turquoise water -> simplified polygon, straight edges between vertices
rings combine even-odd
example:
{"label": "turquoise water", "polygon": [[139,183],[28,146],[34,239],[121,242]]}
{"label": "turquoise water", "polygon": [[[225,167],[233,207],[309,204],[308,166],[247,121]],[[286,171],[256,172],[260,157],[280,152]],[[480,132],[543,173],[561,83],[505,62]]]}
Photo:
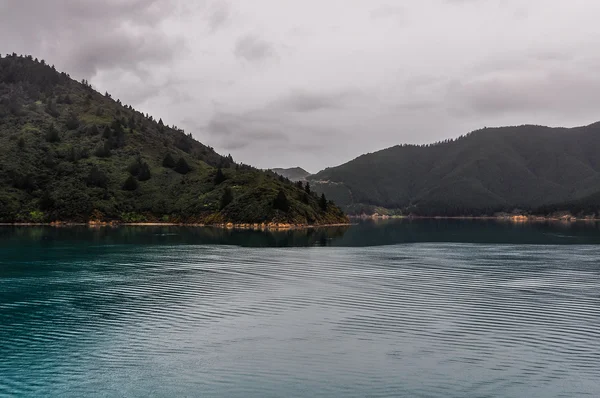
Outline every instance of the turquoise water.
{"label": "turquoise water", "polygon": [[412,222],[391,221],[324,230],[283,232],[236,232],[204,228],[0,228],[0,396],[156,396],[249,397],[547,397],[600,396],[600,229],[597,224],[545,224],[523,225],[471,222],[416,221]]}

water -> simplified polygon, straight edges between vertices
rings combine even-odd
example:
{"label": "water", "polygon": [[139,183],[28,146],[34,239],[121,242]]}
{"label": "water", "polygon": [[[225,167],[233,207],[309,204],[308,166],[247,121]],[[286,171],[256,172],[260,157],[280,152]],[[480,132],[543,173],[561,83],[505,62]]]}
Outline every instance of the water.
{"label": "water", "polygon": [[58,396],[349,397],[547,397],[600,396],[600,230],[597,224],[555,225],[548,224],[520,225],[470,222],[391,222],[328,230],[272,233],[189,228],[0,228],[0,396]]}

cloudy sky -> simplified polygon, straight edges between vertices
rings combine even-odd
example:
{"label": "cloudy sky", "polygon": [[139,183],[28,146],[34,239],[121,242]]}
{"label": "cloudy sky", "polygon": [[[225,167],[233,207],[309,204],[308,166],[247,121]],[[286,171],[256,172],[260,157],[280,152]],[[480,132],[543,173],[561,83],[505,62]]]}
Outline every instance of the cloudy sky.
{"label": "cloudy sky", "polygon": [[79,78],[87,78],[100,92],[109,91],[115,98],[180,127],[223,154],[231,153],[236,160],[263,168],[301,166],[312,172],[345,162],[361,154],[401,143],[426,143],[457,136],[485,126],[532,124],[575,126],[600,120],[600,24],[600,1],[591,0],[173,0],[0,0],[0,51],[32,54]]}

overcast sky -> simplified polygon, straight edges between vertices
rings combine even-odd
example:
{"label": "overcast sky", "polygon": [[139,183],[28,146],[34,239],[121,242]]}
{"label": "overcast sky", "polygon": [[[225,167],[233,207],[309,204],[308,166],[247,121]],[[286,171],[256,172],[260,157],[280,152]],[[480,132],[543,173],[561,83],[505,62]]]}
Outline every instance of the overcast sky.
{"label": "overcast sky", "polygon": [[457,136],[485,126],[532,124],[575,126],[600,120],[600,0],[204,0],[0,0],[0,52],[33,54],[78,78],[87,78],[95,88],[181,128],[225,155],[229,153],[238,161],[265,168],[301,166],[312,172],[349,161],[358,155],[402,143],[426,143]]}

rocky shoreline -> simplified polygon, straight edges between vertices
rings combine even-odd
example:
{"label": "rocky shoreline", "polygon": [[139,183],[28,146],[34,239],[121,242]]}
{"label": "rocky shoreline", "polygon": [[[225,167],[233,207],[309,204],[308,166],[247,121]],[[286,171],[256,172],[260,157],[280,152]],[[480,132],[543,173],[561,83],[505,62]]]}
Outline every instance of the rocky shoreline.
{"label": "rocky shoreline", "polygon": [[0,223],[0,226],[40,226],[61,227],[86,226],[91,228],[108,227],[133,226],[148,227],[156,226],[163,227],[208,227],[228,229],[261,230],[280,230],[303,229],[310,229],[328,227],[339,227],[353,225],[350,223],[324,224],[299,224],[277,223],[231,223],[211,224],[189,223],[171,223],[149,222],[130,223],[116,222],[104,222],[94,221],[86,223],[76,222],[68,222],[56,221],[49,223]]}
{"label": "rocky shoreline", "polygon": [[484,216],[421,216],[409,215],[405,216],[393,215],[394,216],[386,215],[375,214],[371,215],[349,215],[349,219],[360,219],[364,220],[369,219],[379,220],[394,219],[405,219],[409,220],[420,219],[459,220],[485,220],[508,221],[517,223],[534,222],[577,222],[581,221],[590,222],[595,222],[600,221],[600,218],[593,216],[577,217],[570,214],[566,214],[553,216],[523,215],[508,215]]}

